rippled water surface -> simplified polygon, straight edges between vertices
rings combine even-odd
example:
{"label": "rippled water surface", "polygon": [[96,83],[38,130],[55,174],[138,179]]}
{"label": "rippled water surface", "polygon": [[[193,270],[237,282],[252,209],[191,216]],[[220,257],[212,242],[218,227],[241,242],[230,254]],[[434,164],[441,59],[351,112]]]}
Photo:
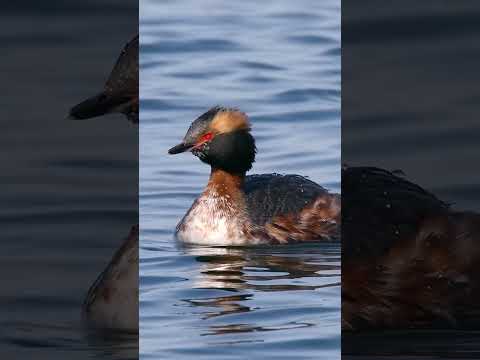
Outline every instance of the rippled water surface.
{"label": "rippled water surface", "polygon": [[[107,338],[89,333],[83,325],[81,317],[82,303],[89,287],[108,262],[137,218],[137,180],[138,132],[121,116],[114,115],[89,121],[74,122],[65,120],[69,107],[98,92],[124,44],[137,30],[137,1],[123,1],[121,5],[112,0],[45,2],[26,0],[20,4],[8,3],[2,11],[0,19],[5,26],[0,37],[5,50],[2,60],[3,84],[6,90],[2,96],[1,117],[0,161],[2,168],[0,183],[0,221],[2,228],[0,262],[0,359],[116,359],[137,358],[138,336],[117,335]],[[105,30],[111,28],[120,29],[114,33]]]}
{"label": "rippled water surface", "polygon": [[140,10],[141,42],[141,118],[140,133],[141,305],[140,352],[143,359],[266,359],[338,359],[340,355],[340,249],[339,245],[271,247],[237,249],[227,248],[182,248],[173,239],[174,227],[207,182],[209,169],[190,154],[167,156],[167,150],[182,138],[192,120],[211,106],[218,104],[237,107],[250,115],[259,152],[252,173],[299,173],[336,192],[340,190],[340,1],[330,1],[265,1],[260,7],[256,1],[231,2],[217,1],[142,1]]}

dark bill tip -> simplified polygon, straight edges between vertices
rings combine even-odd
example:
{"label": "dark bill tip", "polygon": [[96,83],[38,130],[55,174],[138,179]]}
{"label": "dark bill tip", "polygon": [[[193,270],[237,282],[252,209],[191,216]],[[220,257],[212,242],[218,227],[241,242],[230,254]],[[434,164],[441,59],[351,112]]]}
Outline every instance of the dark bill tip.
{"label": "dark bill tip", "polygon": [[182,143],[181,143],[177,145],[168,150],[168,153],[171,154],[176,154],[181,153],[187,151],[193,147],[193,145]]}
{"label": "dark bill tip", "polygon": [[106,104],[104,100],[106,98],[103,94],[99,94],[85,100],[71,108],[68,115],[68,119],[81,120],[88,119],[106,114],[109,110],[111,104]]}
{"label": "dark bill tip", "polygon": [[101,116],[114,111],[120,107],[124,104],[129,100],[127,97],[123,96],[108,95],[104,93],[97,94],[99,95],[91,97],[80,103],[71,108],[68,115],[68,119],[80,120],[93,118],[96,117]]}

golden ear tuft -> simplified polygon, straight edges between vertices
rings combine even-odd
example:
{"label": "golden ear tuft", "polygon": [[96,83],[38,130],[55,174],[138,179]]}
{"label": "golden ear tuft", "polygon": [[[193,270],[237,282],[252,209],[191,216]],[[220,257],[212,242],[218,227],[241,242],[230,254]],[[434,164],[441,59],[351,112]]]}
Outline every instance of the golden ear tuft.
{"label": "golden ear tuft", "polygon": [[251,128],[249,120],[246,114],[238,110],[224,110],[218,112],[215,116],[210,125],[210,128],[217,133],[227,133],[239,130],[250,130]]}

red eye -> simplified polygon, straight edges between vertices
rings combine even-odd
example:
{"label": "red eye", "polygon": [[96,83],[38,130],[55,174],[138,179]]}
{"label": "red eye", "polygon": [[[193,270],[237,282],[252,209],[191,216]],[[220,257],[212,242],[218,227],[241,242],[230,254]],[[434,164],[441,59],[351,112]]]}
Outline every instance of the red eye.
{"label": "red eye", "polygon": [[204,135],[203,135],[200,140],[200,142],[205,142],[211,140],[213,138],[213,134],[212,133],[208,133]]}

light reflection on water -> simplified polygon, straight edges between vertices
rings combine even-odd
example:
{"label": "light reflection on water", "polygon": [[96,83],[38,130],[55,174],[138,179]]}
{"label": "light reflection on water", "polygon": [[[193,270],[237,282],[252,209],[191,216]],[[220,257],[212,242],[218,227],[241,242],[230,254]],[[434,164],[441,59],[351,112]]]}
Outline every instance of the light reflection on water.
{"label": "light reflection on water", "polygon": [[340,247],[333,244],[258,248],[184,248],[173,240],[173,229],[207,182],[209,169],[190,154],[169,156],[165,153],[182,138],[192,120],[215,104],[238,107],[249,114],[257,144],[258,154],[252,173],[295,173],[304,175],[335,192],[340,191],[340,2],[336,0],[322,1],[268,1],[259,6],[255,1],[229,2],[211,0],[200,3],[188,0],[175,2],[142,1],[140,12],[141,53],[140,170],[141,271],[140,350],[142,359],[188,359],[193,357],[203,359],[264,359],[339,359],[340,352]]}
{"label": "light reflection on water", "polygon": [[[309,358],[315,356],[338,356],[339,316],[340,246],[336,244],[267,248],[219,248],[203,247],[193,248],[172,247],[168,255],[156,249],[154,241],[146,241],[149,249],[142,248],[141,323],[141,347],[154,337],[158,354],[174,356],[186,349],[200,349],[215,346],[211,351],[221,353],[221,346],[257,343],[274,354],[279,344],[289,340],[293,343],[283,351],[294,352],[303,343],[308,344],[302,356]],[[228,350],[232,355],[241,357],[244,349],[237,348]],[[146,345],[154,353],[153,345]],[[174,249],[178,249],[179,253],[174,255]],[[254,354],[258,349],[250,349]]]}

